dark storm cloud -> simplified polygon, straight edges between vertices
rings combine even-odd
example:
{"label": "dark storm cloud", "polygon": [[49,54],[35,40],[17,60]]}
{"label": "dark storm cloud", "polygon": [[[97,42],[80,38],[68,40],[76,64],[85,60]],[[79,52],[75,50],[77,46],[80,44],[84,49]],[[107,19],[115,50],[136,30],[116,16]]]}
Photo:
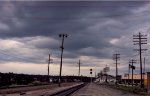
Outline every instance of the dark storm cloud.
{"label": "dark storm cloud", "polygon": [[[0,37],[3,39],[7,39],[18,38],[14,40],[17,40],[29,46],[39,49],[47,49],[56,50],[60,51],[61,39],[57,35],[61,33],[66,33],[70,36],[65,39],[65,50],[64,57],[69,58],[77,58],[81,55],[89,56],[93,56],[103,58],[109,58],[112,53],[110,49],[117,46],[112,44],[111,45],[110,40],[114,38],[121,38],[121,36],[128,33],[122,33],[130,26],[124,24],[124,19],[134,15],[133,10],[142,6],[148,2],[51,2],[46,1],[44,2],[41,1],[37,2],[30,1],[26,2],[13,1],[15,2],[7,2],[1,1],[0,8]],[[59,57],[58,51],[55,56]],[[52,39],[46,39],[50,37]],[[41,55],[44,56],[44,54]],[[36,54],[38,53],[33,53]],[[40,59],[39,60],[40,63]]]}
{"label": "dark storm cloud", "polygon": [[[2,21],[10,27],[10,30],[5,32],[6,31],[2,31],[1,36],[2,37],[17,37],[42,36],[40,35],[47,36],[55,36],[59,34],[60,33],[65,32],[69,34],[82,34],[80,33],[86,34],[85,29],[93,24],[98,20],[102,18],[118,18],[124,16],[131,15],[130,10],[134,8],[138,7],[144,2],[51,2],[44,2],[40,1],[42,2],[8,2],[11,4],[4,7],[9,8],[7,9],[1,8],[2,13],[1,16]],[[21,22],[19,23],[24,23],[24,25],[21,29],[14,25],[18,22],[16,21]],[[6,2],[2,2],[1,7],[3,7]],[[5,12],[10,10],[15,12],[9,12],[11,13]],[[82,18],[86,20],[86,22],[82,22]],[[11,8],[12,7],[15,9],[11,10]],[[17,21],[13,20],[16,18]]]}

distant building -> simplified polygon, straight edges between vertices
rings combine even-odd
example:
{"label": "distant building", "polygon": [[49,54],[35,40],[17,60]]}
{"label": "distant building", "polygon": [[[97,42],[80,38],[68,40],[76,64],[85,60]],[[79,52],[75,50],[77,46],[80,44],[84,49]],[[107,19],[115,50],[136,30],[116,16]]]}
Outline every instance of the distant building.
{"label": "distant building", "polygon": [[103,83],[107,81],[108,82],[115,82],[115,76],[103,74],[103,75],[97,77],[95,81],[96,82]]}
{"label": "distant building", "polygon": [[[132,80],[132,74],[124,74],[121,78],[121,82],[125,84],[131,84]],[[141,81],[141,75],[139,74],[133,74],[133,84],[135,85],[139,85]],[[143,81],[141,82],[144,82],[145,87],[147,84],[147,73],[143,73]]]}

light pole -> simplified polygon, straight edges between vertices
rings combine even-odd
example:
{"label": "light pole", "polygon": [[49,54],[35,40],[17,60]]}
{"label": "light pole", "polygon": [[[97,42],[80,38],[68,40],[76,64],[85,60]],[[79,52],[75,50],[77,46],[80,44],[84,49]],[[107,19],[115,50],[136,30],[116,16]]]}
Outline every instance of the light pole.
{"label": "light pole", "polygon": [[62,65],[62,61],[63,53],[64,45],[63,47],[64,43],[64,38],[66,37],[67,39],[68,35],[66,34],[59,34],[60,39],[62,36],[62,45],[60,46],[61,50],[61,55],[60,68],[59,81],[59,88],[61,85],[61,77]]}

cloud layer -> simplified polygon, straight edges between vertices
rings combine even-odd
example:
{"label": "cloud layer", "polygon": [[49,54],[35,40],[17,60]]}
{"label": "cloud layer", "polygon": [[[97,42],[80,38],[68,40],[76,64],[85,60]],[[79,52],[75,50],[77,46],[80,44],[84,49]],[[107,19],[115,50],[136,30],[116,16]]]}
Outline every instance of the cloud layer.
{"label": "cloud layer", "polygon": [[[88,1],[84,2],[78,1],[79,2],[59,1],[58,2],[52,1],[26,1],[0,1],[0,47],[1,45],[0,54],[0,61],[1,65],[6,64],[10,65],[17,62],[21,65],[28,64],[28,66],[35,64],[46,64],[48,59],[48,54],[51,54],[53,61],[53,67],[59,65],[60,59],[60,52],[61,38],[57,35],[64,33],[69,35],[69,37],[65,39],[64,48],[64,68],[70,68],[75,65],[77,72],[77,63],[79,59],[81,59],[83,68],[87,69],[97,67],[97,71],[101,70],[107,65],[111,67],[113,75],[115,69],[113,63],[112,57],[114,53],[119,52],[121,55],[120,67],[120,75],[127,71],[128,66],[128,61],[130,58],[134,58],[138,59],[138,56],[134,56],[137,52],[133,52],[133,48],[137,48],[133,44],[132,36],[140,31],[149,36],[149,32],[150,28],[149,26],[150,14],[149,7],[150,9],[150,2],[143,1],[136,1],[138,2],[130,1],[125,1],[121,2],[117,1],[93,1]],[[37,70],[30,73],[35,73],[39,74]],[[90,73],[82,72],[86,75]],[[5,70],[6,73],[11,70]],[[42,73],[47,69],[43,69]],[[149,48],[148,45],[144,47]],[[74,73],[72,72],[71,74],[76,74],[76,72]],[[149,56],[144,53],[148,58]],[[123,72],[122,69],[126,69]],[[147,60],[147,65],[149,62]],[[137,72],[139,70],[137,67]],[[13,72],[18,72],[17,70]],[[28,73],[28,69],[26,72]]]}

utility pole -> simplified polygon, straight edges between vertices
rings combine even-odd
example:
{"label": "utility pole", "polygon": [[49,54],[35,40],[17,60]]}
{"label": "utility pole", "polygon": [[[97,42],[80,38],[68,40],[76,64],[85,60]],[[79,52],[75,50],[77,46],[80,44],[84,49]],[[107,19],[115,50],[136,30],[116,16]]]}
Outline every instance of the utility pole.
{"label": "utility pole", "polygon": [[96,70],[96,66],[95,69],[95,77],[96,79],[96,74],[97,74]]}
{"label": "utility pole", "polygon": [[117,61],[116,62],[115,65],[116,63],[116,83],[115,83],[117,86],[117,82],[118,80],[117,81],[118,71],[118,63],[119,65],[118,60],[120,60],[120,54],[113,54],[113,60]]}
{"label": "utility pole", "polygon": [[81,63],[79,58],[79,63],[76,64],[79,64],[79,68],[78,75],[80,78],[80,79],[81,83],[82,81],[82,76],[80,77],[80,75],[80,67]]}
{"label": "utility pole", "polygon": [[144,71],[143,79],[145,80],[146,71],[145,70],[145,56],[144,59],[144,64],[143,73]]}
{"label": "utility pole", "polygon": [[61,85],[61,78],[62,66],[62,60],[63,56],[64,44],[64,38],[66,37],[67,39],[68,35],[66,34],[59,34],[60,39],[62,36],[62,45],[60,46],[61,50],[61,55],[60,68],[59,81],[59,88]]}
{"label": "utility pole", "polygon": [[79,63],[79,67],[78,76],[80,76],[80,63],[81,65],[80,61],[80,59],[78,65]]}
{"label": "utility pole", "polygon": [[142,76],[143,78],[142,73],[143,75],[142,66],[142,51],[146,51],[148,49],[142,49],[142,45],[145,44],[147,44],[147,35],[142,35],[139,31],[139,34],[137,35],[133,35],[134,42],[133,40],[134,44],[135,45],[139,45],[139,49],[134,49],[137,51],[139,51],[140,55],[140,67],[141,81],[141,88],[145,87],[144,86],[143,84],[143,80]]}
{"label": "utility pole", "polygon": [[48,66],[48,78],[49,76],[49,71],[50,59],[50,53],[49,55]]}
{"label": "utility pole", "polygon": [[132,64],[137,62],[135,61],[137,60],[132,59],[130,62],[132,65],[129,66],[132,68],[132,88],[133,86],[133,70],[135,70],[135,66]]}
{"label": "utility pole", "polygon": [[48,64],[48,83],[49,81],[49,67],[52,60],[50,57],[50,53],[49,55]]}
{"label": "utility pole", "polygon": [[145,69],[145,56],[144,59],[144,74],[146,72]]}

